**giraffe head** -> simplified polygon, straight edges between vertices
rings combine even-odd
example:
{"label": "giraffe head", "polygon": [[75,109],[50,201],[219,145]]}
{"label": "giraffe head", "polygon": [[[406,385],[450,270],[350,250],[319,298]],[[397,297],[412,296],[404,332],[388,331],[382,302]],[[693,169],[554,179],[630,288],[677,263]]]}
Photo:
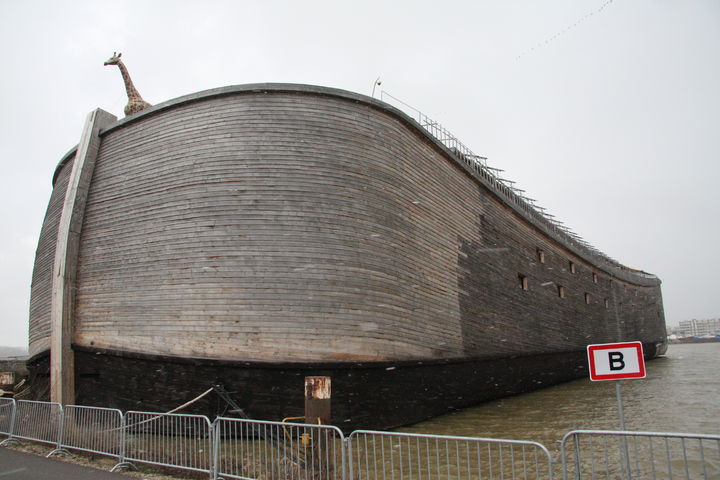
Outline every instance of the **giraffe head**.
{"label": "giraffe head", "polygon": [[121,53],[114,52],[113,56],[111,57],[106,61],[104,63],[105,66],[110,65],[117,65],[120,61]]}

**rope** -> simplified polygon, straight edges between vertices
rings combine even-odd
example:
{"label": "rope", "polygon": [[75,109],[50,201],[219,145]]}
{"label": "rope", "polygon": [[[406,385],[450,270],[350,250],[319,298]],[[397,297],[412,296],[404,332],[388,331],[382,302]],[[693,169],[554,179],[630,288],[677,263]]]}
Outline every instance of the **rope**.
{"label": "rope", "polygon": [[120,427],[112,429],[106,430],[103,432],[110,432],[126,428],[134,427],[140,425],[151,422],[160,418],[164,415],[171,414],[188,406],[194,403],[202,398],[214,390],[215,389],[211,388],[206,391],[193,399],[167,412],[142,421],[131,425],[127,425]]}
{"label": "rope", "polygon": [[164,413],[166,414],[170,414],[182,409],[194,403],[202,398],[214,390],[214,388],[210,388],[202,394],[180,406],[167,412]]}

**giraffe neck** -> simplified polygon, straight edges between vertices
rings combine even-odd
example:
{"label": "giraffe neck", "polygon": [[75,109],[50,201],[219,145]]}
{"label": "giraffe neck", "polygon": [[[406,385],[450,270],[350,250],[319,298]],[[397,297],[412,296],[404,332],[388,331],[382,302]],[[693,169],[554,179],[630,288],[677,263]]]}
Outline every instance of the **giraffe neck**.
{"label": "giraffe neck", "polygon": [[128,97],[130,100],[137,99],[142,100],[141,96],[133,84],[127,69],[124,65],[122,61],[116,63],[121,72],[122,77],[124,81]]}

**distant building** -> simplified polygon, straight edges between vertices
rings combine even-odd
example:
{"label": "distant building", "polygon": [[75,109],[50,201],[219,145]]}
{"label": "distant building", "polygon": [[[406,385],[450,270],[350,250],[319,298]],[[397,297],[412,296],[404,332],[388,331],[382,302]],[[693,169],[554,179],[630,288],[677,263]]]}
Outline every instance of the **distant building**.
{"label": "distant building", "polygon": [[680,337],[705,336],[711,336],[720,335],[720,318],[714,319],[704,319],[700,320],[694,319],[690,320],[680,321],[677,330],[677,335]]}

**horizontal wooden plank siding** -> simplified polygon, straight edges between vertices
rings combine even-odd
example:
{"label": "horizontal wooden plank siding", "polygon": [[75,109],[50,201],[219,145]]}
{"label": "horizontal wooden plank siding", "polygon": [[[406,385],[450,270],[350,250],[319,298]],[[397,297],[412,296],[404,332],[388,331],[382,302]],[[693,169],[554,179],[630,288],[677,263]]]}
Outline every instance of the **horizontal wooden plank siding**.
{"label": "horizontal wooden plank siding", "polygon": [[402,114],[364,97],[313,87],[266,86],[197,94],[161,105],[118,123],[104,132],[85,211],[77,273],[75,343],[79,346],[172,356],[264,362],[375,361],[462,358],[577,351],[589,343],[630,339],[659,343],[665,337],[659,281],[651,276],[624,272],[619,276],[544,232],[466,170],[461,161]]}
{"label": "horizontal wooden plank siding", "polygon": [[[580,350],[589,344],[622,341],[636,339],[646,342],[664,342],[665,328],[660,287],[633,284],[608,275],[583,259],[570,253],[558,243],[540,235],[528,225],[520,221],[505,206],[492,199],[485,199],[480,242],[464,238],[461,250],[459,282],[462,290],[460,298],[466,351],[470,356],[504,353],[510,349],[517,353]],[[525,285],[521,284],[519,276],[525,277]]]}
{"label": "horizontal wooden plank siding", "polygon": [[54,179],[53,189],[44,219],[36,252],[32,279],[29,318],[29,355],[33,356],[50,348],[50,342],[51,328],[50,315],[52,299],[52,279],[58,229],[69,178],[73,166],[74,152],[70,152],[63,160],[62,165]]}
{"label": "horizontal wooden plank siding", "polygon": [[367,106],[328,96],[262,93],[223,97],[182,105],[104,135],[87,206],[78,274],[76,342],[80,344],[201,357],[296,361],[457,357],[463,355],[455,271],[458,231],[469,237],[477,230],[474,217],[456,206],[478,192],[471,181],[451,189],[459,171],[396,119]]}

